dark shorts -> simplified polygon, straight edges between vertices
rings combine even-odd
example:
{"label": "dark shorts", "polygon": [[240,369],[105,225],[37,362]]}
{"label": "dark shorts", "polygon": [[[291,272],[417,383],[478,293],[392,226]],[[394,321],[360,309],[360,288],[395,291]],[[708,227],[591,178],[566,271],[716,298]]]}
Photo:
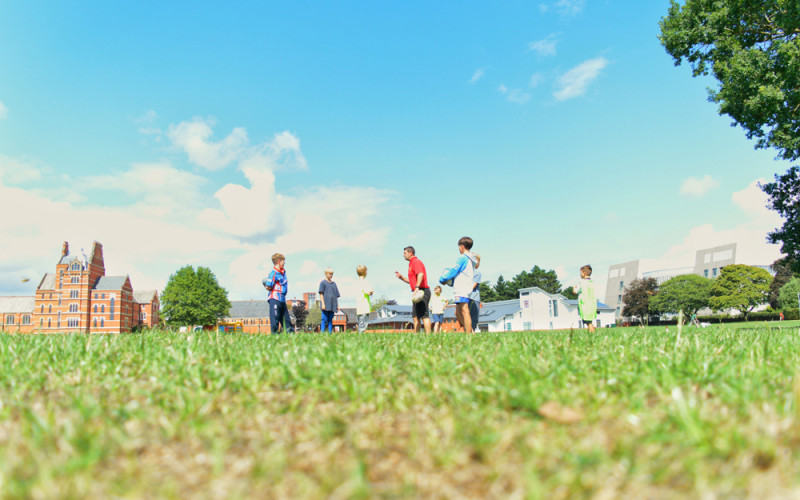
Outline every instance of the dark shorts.
{"label": "dark shorts", "polygon": [[415,304],[412,304],[412,317],[419,319],[424,319],[429,317],[429,302],[431,298],[431,292],[430,288],[423,288],[423,297],[420,301]]}
{"label": "dark shorts", "polygon": [[584,324],[585,325],[589,325],[594,323],[594,321],[590,320],[582,320]]}

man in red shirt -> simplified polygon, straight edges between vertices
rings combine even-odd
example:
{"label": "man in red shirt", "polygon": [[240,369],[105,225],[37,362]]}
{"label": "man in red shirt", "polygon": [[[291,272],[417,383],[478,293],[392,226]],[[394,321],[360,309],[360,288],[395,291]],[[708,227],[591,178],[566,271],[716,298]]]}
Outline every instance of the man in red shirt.
{"label": "man in red shirt", "polygon": [[428,306],[431,296],[431,292],[428,285],[426,269],[423,263],[415,255],[415,249],[411,246],[404,248],[404,258],[409,262],[408,277],[403,276],[399,271],[395,272],[396,276],[403,281],[409,284],[413,292],[418,290],[422,290],[423,294],[422,300],[412,304],[412,313],[415,331],[419,333],[421,326],[424,326],[426,333],[431,333],[431,326]]}

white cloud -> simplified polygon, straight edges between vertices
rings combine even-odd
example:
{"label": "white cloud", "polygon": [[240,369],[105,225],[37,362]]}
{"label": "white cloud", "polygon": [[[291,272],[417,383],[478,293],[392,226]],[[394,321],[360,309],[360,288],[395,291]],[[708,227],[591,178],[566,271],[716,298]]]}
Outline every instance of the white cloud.
{"label": "white cloud", "polygon": [[555,35],[551,35],[544,39],[536,41],[529,42],[529,50],[536,52],[540,56],[556,56],[556,48],[558,41],[554,36]]}
{"label": "white cloud", "polygon": [[593,59],[588,60],[571,69],[559,78],[557,82],[558,89],[553,95],[556,99],[560,101],[580,96],[584,94],[591,83],[599,76],[601,71],[610,63],[603,57]]}
{"label": "white cloud", "polygon": [[26,159],[19,159],[13,158],[0,154],[0,182],[4,182],[8,185],[13,184],[20,184],[40,180],[43,173],[50,171],[46,167],[37,162]]}
{"label": "white cloud", "polygon": [[557,0],[553,5],[556,10],[562,15],[575,15],[581,12],[584,8],[585,4],[585,0]]}
{"label": "white cloud", "polygon": [[216,170],[226,167],[237,159],[244,151],[248,144],[248,137],[244,128],[236,128],[225,138],[216,142],[210,140],[213,134],[212,125],[216,123],[214,119],[204,120],[200,118],[196,118],[191,121],[183,122],[169,127],[167,135],[174,145],[184,150],[187,154],[191,162],[210,170]]}
{"label": "white cloud", "polygon": [[544,79],[544,76],[539,73],[534,73],[530,78],[529,83],[529,87],[533,88],[538,86]]}
{"label": "white cloud", "polygon": [[[246,178],[245,185],[230,183],[219,188],[213,196],[206,193],[214,187],[210,178],[181,169],[168,162],[134,164],[127,170],[75,179],[52,179],[64,185],[59,193],[43,188],[25,189],[11,185],[15,182],[39,181],[46,169],[33,162],[0,156],[0,213],[14,215],[0,218],[0,230],[4,244],[0,246],[0,293],[31,293],[43,273],[52,271],[62,241],[69,241],[76,252],[82,246],[88,250],[96,239],[104,244],[108,274],[130,274],[135,289],[163,288],[169,275],[185,264],[209,266],[234,298],[262,298],[261,278],[272,266],[269,256],[279,250],[311,274],[316,263],[332,255],[381,255],[389,231],[386,221],[388,200],[399,198],[398,193],[359,186],[312,187],[290,194],[277,194],[275,183],[279,166],[305,167],[299,139],[289,132],[278,133],[267,142],[253,146],[226,148],[211,140],[213,132],[205,121],[195,130],[177,125],[169,128],[185,139],[193,137],[206,144],[186,140],[187,154],[208,166],[235,162]],[[104,203],[98,193],[118,194],[112,203]],[[30,275],[28,284],[20,285],[20,272]],[[314,286],[319,280],[314,277],[301,286]],[[293,293],[307,291],[294,282]]]}
{"label": "white cloud", "polygon": [[504,95],[507,101],[519,104],[524,104],[530,100],[530,95],[526,93],[519,89],[510,89],[502,84],[498,86],[498,92]]}
{"label": "white cloud", "polygon": [[700,197],[706,194],[713,189],[719,186],[719,181],[718,181],[707,174],[700,178],[696,177],[689,177],[682,182],[680,189],[680,194],[684,196],[693,197]]}
{"label": "white cloud", "polygon": [[485,74],[485,68],[478,68],[473,74],[468,83],[473,84],[477,82],[481,79],[482,79]]}
{"label": "white cloud", "polygon": [[0,103],[0,119],[4,119],[6,118],[8,114],[8,110],[6,106],[1,102]]}

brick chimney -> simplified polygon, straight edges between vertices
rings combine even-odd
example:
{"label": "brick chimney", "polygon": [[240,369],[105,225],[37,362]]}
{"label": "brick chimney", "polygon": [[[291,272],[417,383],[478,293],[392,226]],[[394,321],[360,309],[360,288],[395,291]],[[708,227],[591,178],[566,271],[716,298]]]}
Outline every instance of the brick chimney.
{"label": "brick chimney", "polygon": [[69,245],[66,241],[63,243],[61,256],[62,258],[68,255],[69,253]]}

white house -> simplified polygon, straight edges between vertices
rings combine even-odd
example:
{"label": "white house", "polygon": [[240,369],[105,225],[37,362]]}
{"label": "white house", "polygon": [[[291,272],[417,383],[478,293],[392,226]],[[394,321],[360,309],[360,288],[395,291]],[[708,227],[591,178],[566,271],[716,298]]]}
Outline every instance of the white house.
{"label": "white house", "polygon": [[[520,289],[519,306],[520,310],[519,319],[522,323],[519,328],[523,330],[544,330],[578,328],[582,328],[583,324],[580,320],[578,309],[578,301],[569,299],[560,294],[551,294],[538,287]],[[615,309],[598,301],[598,312],[595,326],[600,327],[615,325]]]}

